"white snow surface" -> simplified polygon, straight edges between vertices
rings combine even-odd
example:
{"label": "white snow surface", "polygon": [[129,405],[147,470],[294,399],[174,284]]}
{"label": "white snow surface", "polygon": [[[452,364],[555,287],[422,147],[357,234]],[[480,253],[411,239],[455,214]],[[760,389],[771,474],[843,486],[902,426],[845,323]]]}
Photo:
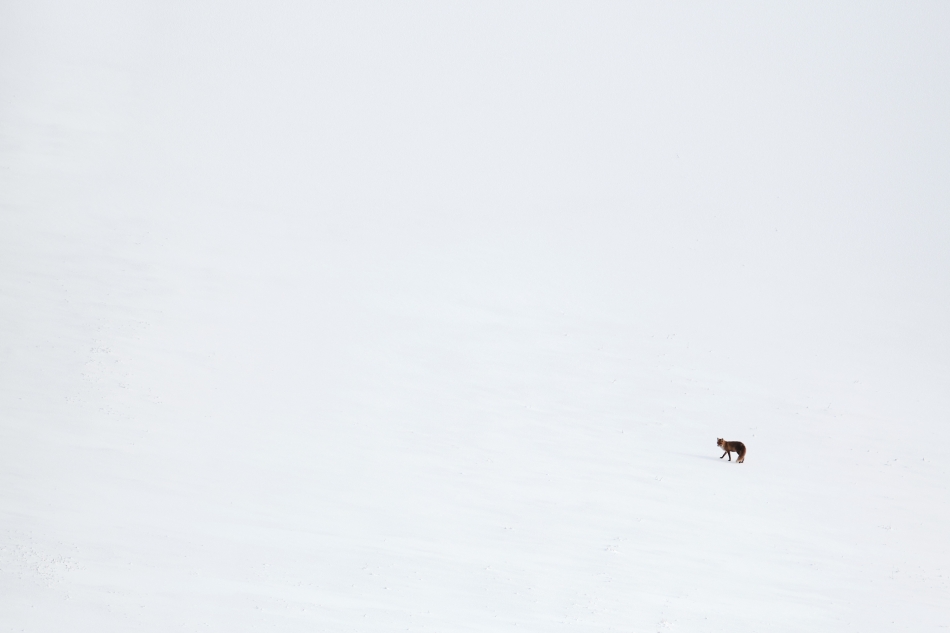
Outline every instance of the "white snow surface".
{"label": "white snow surface", "polygon": [[[83,3],[10,1],[0,8],[0,631],[941,631],[950,628],[950,297],[950,7],[941,3],[653,4],[607,3]],[[720,460],[718,436],[747,444],[745,464]]]}

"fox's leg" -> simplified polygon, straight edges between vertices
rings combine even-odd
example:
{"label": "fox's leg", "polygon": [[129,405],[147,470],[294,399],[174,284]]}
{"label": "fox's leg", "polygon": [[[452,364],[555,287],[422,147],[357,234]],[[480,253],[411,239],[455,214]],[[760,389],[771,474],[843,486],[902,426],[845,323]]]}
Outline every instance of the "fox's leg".
{"label": "fox's leg", "polygon": [[[721,459],[726,456],[726,455],[728,451],[726,452],[724,452],[722,456],[719,458]],[[731,457],[730,455],[730,459],[731,461]]]}
{"label": "fox's leg", "polygon": [[728,451],[728,456],[729,454],[728,461],[731,461],[731,451]]}

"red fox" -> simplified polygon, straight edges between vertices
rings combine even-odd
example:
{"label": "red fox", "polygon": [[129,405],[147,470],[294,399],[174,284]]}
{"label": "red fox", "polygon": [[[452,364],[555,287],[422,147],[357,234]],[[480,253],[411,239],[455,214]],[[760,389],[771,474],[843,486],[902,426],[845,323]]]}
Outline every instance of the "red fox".
{"label": "red fox", "polygon": [[737,459],[737,463],[743,463],[746,453],[746,447],[742,442],[736,441],[726,441],[721,438],[717,438],[717,445],[725,450],[724,454],[720,458],[725,457],[728,453],[729,457],[729,461],[731,461],[731,452],[737,452],[738,456]]}

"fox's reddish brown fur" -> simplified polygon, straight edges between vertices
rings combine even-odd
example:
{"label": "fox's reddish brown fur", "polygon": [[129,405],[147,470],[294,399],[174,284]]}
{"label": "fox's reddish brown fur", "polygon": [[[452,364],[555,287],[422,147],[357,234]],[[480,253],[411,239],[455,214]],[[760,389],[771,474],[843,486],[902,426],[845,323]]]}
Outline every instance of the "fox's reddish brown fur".
{"label": "fox's reddish brown fur", "polygon": [[731,452],[737,452],[737,463],[743,463],[746,453],[746,447],[742,442],[736,441],[726,441],[722,438],[717,438],[717,445],[725,451],[720,459],[728,454],[729,456],[729,461],[731,461]]}

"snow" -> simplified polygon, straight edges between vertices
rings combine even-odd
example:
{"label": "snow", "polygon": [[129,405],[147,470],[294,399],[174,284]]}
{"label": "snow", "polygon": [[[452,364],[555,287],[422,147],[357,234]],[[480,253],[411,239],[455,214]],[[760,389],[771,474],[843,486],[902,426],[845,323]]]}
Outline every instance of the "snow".
{"label": "snow", "polygon": [[[924,4],[899,7],[701,7],[556,4],[138,5],[10,2],[0,12],[0,630],[455,631],[935,631],[950,628],[950,335],[950,187],[947,8]],[[719,460],[718,436],[747,444],[745,464]]]}

